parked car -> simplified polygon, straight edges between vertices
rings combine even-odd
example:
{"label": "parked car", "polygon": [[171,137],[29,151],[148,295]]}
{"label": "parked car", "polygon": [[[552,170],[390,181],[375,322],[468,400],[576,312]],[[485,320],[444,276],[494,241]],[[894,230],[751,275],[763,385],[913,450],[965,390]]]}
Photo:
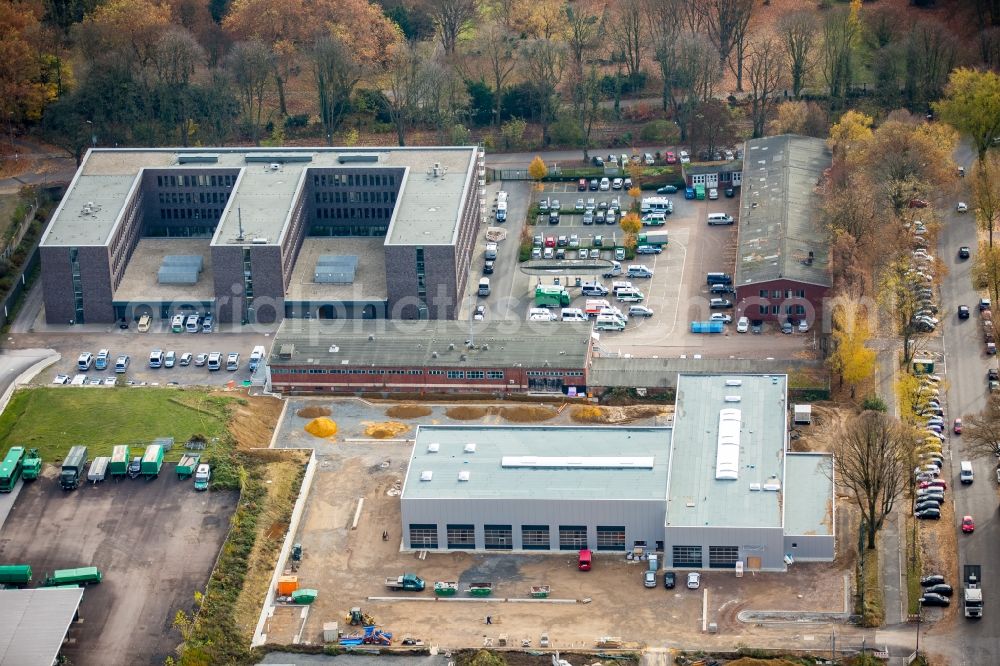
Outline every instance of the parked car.
{"label": "parked car", "polygon": [[926,508],[914,512],[914,517],[921,519],[927,519],[936,520],[940,519],[940,509],[936,508]]}
{"label": "parked car", "polygon": [[749,329],[749,319],[745,316],[741,316],[738,320],[736,329],[738,333],[746,333]]}
{"label": "parked car", "polygon": [[959,250],[958,256],[962,259],[969,259],[971,252],[969,246],[962,246]]}
{"label": "parked car", "polygon": [[673,164],[677,163],[677,158],[676,154],[672,151],[667,151],[665,155],[665,162],[668,164]]}
{"label": "parked car", "polygon": [[587,191],[588,183],[587,179],[583,178],[582,178],[578,180],[578,191]]}
{"label": "parked car", "polygon": [[189,366],[194,356],[190,353],[186,352],[181,355],[178,363],[182,366]]}
{"label": "parked car", "polygon": [[721,321],[725,324],[731,323],[732,319],[731,315],[723,313],[711,313],[710,320],[715,321]]}
{"label": "parked car", "polygon": [[194,361],[195,366],[200,367],[205,365],[207,361],[207,354],[203,353],[200,353],[195,356]]}
{"label": "parked car", "polygon": [[946,607],[950,605],[950,601],[949,598],[939,594],[926,592],[919,600],[922,606],[933,606]]}
{"label": "parked car", "polygon": [[629,307],[628,315],[631,317],[634,316],[649,317],[653,316],[654,312],[653,310],[645,306],[639,305],[633,305]]}
{"label": "parked car", "polygon": [[658,194],[676,194],[678,190],[675,185],[666,185],[657,189],[656,192]]}
{"label": "parked car", "polygon": [[641,245],[636,248],[636,254],[659,254],[662,252],[662,248],[658,246],[646,245]]}
{"label": "parked car", "polygon": [[733,304],[731,300],[719,298],[711,298],[710,301],[710,309],[725,309],[732,308]]}
{"label": "parked car", "polygon": [[971,515],[967,515],[962,518],[961,528],[963,533],[970,533],[974,532],[975,526],[974,520]]}
{"label": "parked car", "polygon": [[952,596],[953,592],[953,587],[945,583],[939,583],[928,587],[923,591],[926,593],[930,593],[937,594],[948,597]]}
{"label": "parked car", "polygon": [[695,196],[695,191],[693,187],[686,187],[684,195],[686,200],[694,200],[696,195]]}
{"label": "parked car", "polygon": [[486,313],[486,307],[483,305],[479,305],[475,307],[474,320],[481,321],[485,319]]}
{"label": "parked car", "polygon": [[791,334],[793,331],[793,327],[791,322],[786,320],[781,325],[781,332],[784,334]]}
{"label": "parked car", "polygon": [[613,190],[618,190],[622,189],[623,185],[623,179],[615,177],[611,186]]}
{"label": "parked car", "polygon": [[970,311],[968,305],[958,305],[957,315],[959,319],[968,319],[970,315]]}
{"label": "parked car", "polygon": [[664,571],[664,587],[667,589],[674,589],[676,584],[676,576],[675,572],[669,571]]}
{"label": "parked car", "polygon": [[925,587],[945,583],[945,576],[938,574],[929,574],[922,577],[920,581],[920,584]]}
{"label": "parked car", "polygon": [[726,197],[729,198],[733,198],[735,195],[735,189],[732,187],[727,187],[724,191]]}
{"label": "parked car", "polygon": [[960,213],[964,213],[968,211],[968,205],[964,202],[958,202],[956,207],[956,211]]}
{"label": "parked car", "polygon": [[953,424],[953,433],[957,435],[961,435],[963,427],[963,423],[961,418],[955,418]]}
{"label": "parked car", "polygon": [[687,589],[699,589],[700,585],[700,580],[701,574],[697,572],[689,572],[687,575]]}
{"label": "parked car", "polygon": [[643,581],[644,587],[649,588],[656,588],[656,571],[646,570],[643,574]]}
{"label": "parked car", "polygon": [[719,197],[718,188],[710,188],[708,191],[708,200],[717,200]]}

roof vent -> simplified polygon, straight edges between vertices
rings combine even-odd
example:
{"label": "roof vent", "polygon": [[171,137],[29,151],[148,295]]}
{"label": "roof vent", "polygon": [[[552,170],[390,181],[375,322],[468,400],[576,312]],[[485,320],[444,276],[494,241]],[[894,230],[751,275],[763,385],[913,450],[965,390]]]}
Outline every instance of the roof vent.
{"label": "roof vent", "polygon": [[726,386],[742,386],[742,380],[740,379],[728,379],[724,382]]}
{"label": "roof vent", "polygon": [[454,343],[449,343],[448,348],[449,351],[454,351],[455,347]]}
{"label": "roof vent", "polygon": [[467,359],[466,355],[464,354],[463,353],[460,357],[460,361],[466,361]]}
{"label": "roof vent", "polygon": [[476,443],[470,443],[472,442],[465,444],[464,449],[463,449],[465,453],[475,453],[477,447]]}
{"label": "roof vent", "polygon": [[748,488],[752,491],[760,491],[761,489],[761,484],[759,483],[751,483]]}
{"label": "roof vent", "polygon": [[438,452],[440,448],[440,444],[436,442],[428,444],[427,448],[427,452],[434,453]]}
{"label": "roof vent", "polygon": [[336,353],[339,351],[339,347],[336,345],[331,345],[328,350],[329,353]]}
{"label": "roof vent", "polygon": [[373,334],[369,334],[368,339],[368,341],[373,341],[375,340],[375,336]]}
{"label": "roof vent", "polygon": [[470,472],[466,470],[458,472],[458,481],[465,482],[469,481],[470,477]]}
{"label": "roof vent", "polygon": [[764,483],[763,488],[766,491],[772,491],[776,492],[780,490],[781,486],[779,479],[775,476],[772,476]]}
{"label": "roof vent", "polygon": [[438,352],[436,351],[432,351],[431,355],[433,359],[434,358],[438,358]]}
{"label": "roof vent", "polygon": [[489,346],[488,344],[484,344],[481,346],[481,350],[483,351],[487,351],[489,350]]}
{"label": "roof vent", "polygon": [[254,237],[251,241],[252,244],[263,245],[268,243],[268,238],[264,237]]}
{"label": "roof vent", "polygon": [[427,470],[421,472],[420,479],[423,482],[428,482],[432,480],[433,476],[433,471]]}
{"label": "roof vent", "polygon": [[271,163],[268,168],[272,171],[276,171],[280,170],[282,164],[278,163]]}
{"label": "roof vent", "polygon": [[737,395],[728,395],[723,398],[726,403],[737,403],[741,401],[741,396]]}

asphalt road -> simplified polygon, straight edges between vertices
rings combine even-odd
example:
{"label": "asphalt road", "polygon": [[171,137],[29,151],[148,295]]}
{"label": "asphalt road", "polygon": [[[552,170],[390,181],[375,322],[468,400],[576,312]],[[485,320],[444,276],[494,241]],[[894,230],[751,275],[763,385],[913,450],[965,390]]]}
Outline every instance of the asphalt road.
{"label": "asphalt road", "polygon": [[[987,397],[986,371],[990,364],[996,364],[997,358],[986,356],[975,305],[980,297],[972,288],[970,274],[974,260],[958,260],[958,249],[965,244],[975,250],[977,243],[975,221],[971,213],[960,215],[954,211],[955,201],[942,201],[943,230],[939,238],[938,252],[950,270],[941,283],[941,310],[945,324],[943,334],[949,387],[947,394],[948,418],[978,412],[984,405]],[[966,563],[983,565],[984,617],[978,621],[959,619],[955,627],[955,636],[962,647],[955,656],[962,663],[972,665],[998,663],[1000,655],[1000,569],[997,565],[996,548],[1000,538],[1000,522],[994,460],[974,460],[975,483],[963,487],[958,480],[959,461],[971,458],[964,452],[962,436],[951,436],[951,466],[949,482],[955,504],[956,532],[963,515],[972,515],[976,522],[976,531],[970,535],[959,534],[959,568]],[[956,310],[959,304],[971,305],[973,316],[964,321],[957,319]],[[972,155],[963,147],[956,158],[971,173]],[[968,197],[967,189],[962,187],[960,197]],[[961,581],[950,581],[958,588]],[[944,572],[951,578],[954,572]],[[961,602],[957,594],[954,601]]]}

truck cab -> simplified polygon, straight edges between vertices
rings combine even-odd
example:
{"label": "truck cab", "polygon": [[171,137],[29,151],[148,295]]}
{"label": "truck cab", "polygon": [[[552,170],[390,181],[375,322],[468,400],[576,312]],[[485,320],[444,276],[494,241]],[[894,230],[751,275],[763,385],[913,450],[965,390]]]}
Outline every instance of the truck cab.
{"label": "truck cab", "polygon": [[210,465],[206,463],[201,463],[198,466],[194,475],[194,489],[200,491],[208,489],[209,482],[211,478],[211,472]]}

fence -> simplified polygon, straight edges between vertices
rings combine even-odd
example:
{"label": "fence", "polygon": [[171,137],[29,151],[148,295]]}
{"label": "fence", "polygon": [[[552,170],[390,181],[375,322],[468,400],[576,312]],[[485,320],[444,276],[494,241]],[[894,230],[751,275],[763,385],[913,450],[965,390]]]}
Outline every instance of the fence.
{"label": "fence", "polygon": [[0,327],[5,326],[8,322],[13,314],[16,303],[28,286],[27,282],[29,277],[39,264],[40,260],[40,252],[37,244],[33,249],[18,278],[9,292],[0,304]]}
{"label": "fence", "polygon": [[33,220],[38,208],[37,202],[32,204],[25,216],[17,225],[16,229],[13,233],[11,239],[0,254],[0,259],[6,260],[14,253],[24,236]]}

